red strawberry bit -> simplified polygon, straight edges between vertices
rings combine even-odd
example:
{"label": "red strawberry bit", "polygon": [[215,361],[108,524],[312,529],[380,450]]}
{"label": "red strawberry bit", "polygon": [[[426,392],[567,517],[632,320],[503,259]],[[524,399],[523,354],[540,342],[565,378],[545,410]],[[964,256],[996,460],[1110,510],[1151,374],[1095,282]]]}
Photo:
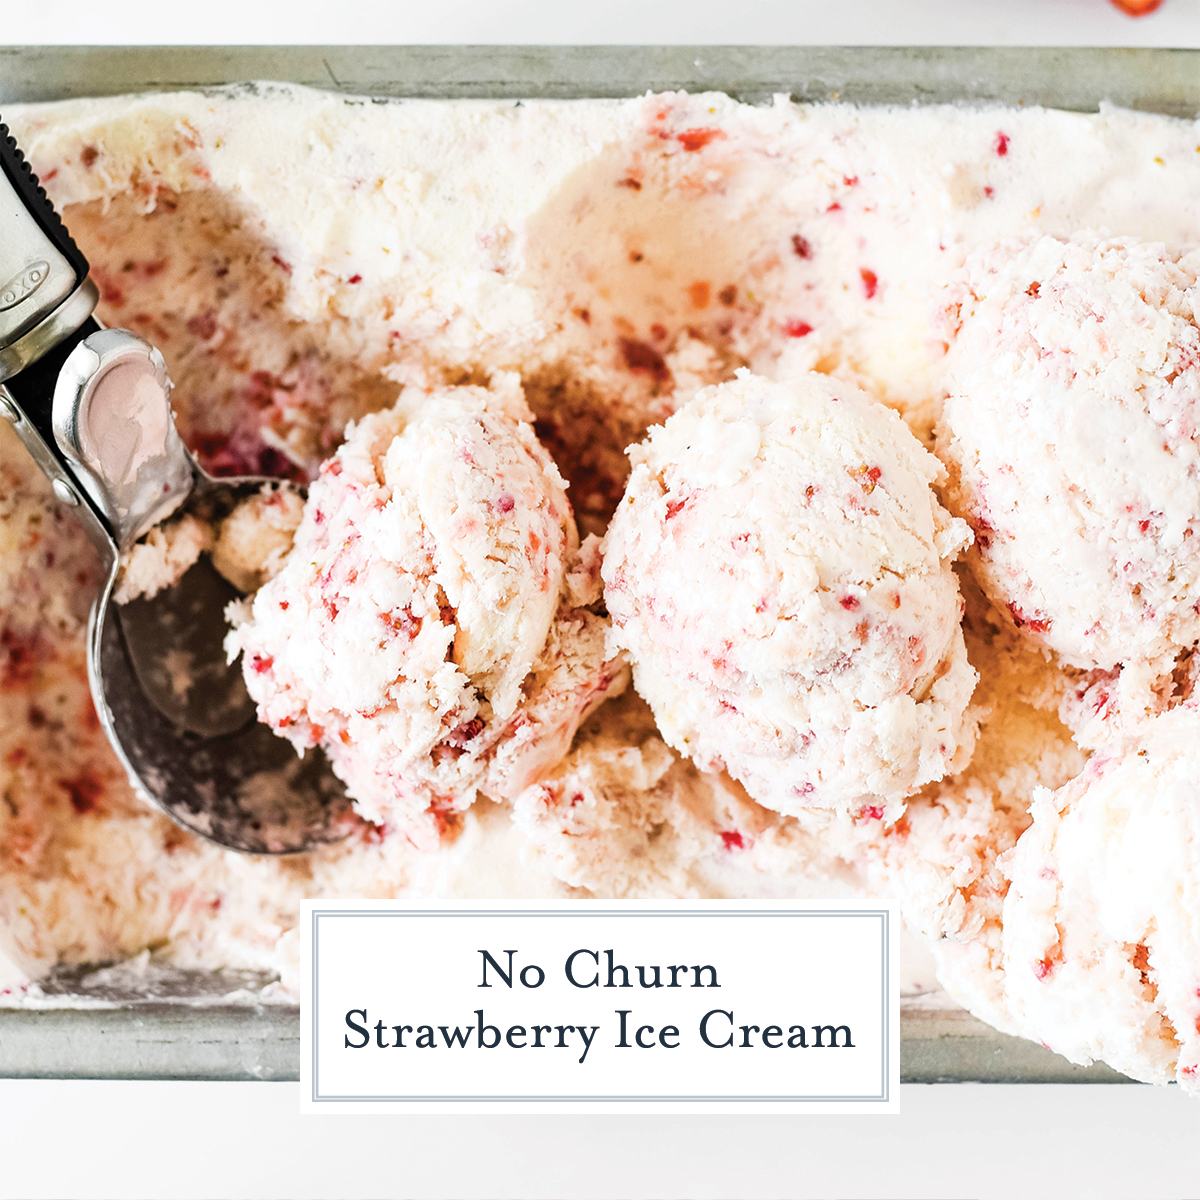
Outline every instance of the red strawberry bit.
{"label": "red strawberry bit", "polygon": [[694,128],[677,133],[676,138],[687,152],[699,151],[713,141],[726,136],[721,130],[710,128]]}
{"label": "red strawberry bit", "polygon": [[791,239],[791,243],[795,254],[801,259],[808,260],[812,258],[813,254],[813,250],[810,242],[800,234],[794,234]]}
{"label": "red strawberry bit", "polygon": [[745,843],[742,835],[739,831],[733,830],[728,830],[720,833],[724,846],[725,850],[741,849],[745,848]]}
{"label": "red strawberry bit", "polygon": [[483,719],[477,716],[455,728],[446,739],[449,744],[460,747],[473,740],[483,732],[485,725]]}
{"label": "red strawberry bit", "polygon": [[876,805],[869,805],[862,808],[859,813],[859,820],[877,820],[882,821],[884,814],[884,807]]}
{"label": "red strawberry bit", "polygon": [[265,656],[257,654],[252,656],[251,665],[254,672],[258,674],[263,674],[269,671],[273,666],[274,660],[272,656]]}
{"label": "red strawberry bit", "polygon": [[1112,0],[1113,5],[1127,15],[1133,17],[1145,16],[1155,11],[1161,4],[1163,0]]}
{"label": "red strawberry bit", "polygon": [[989,185],[984,188],[985,197],[986,196],[991,199],[994,195],[994,190],[992,186]]}
{"label": "red strawberry bit", "polygon": [[620,350],[626,367],[631,371],[648,373],[656,382],[665,383],[670,377],[670,372],[661,354],[647,343],[622,336],[619,340]]}
{"label": "red strawberry bit", "polygon": [[1049,954],[1046,957],[1036,962],[1033,968],[1035,976],[1039,981],[1043,981],[1049,977],[1052,973],[1056,964],[1056,959]]}
{"label": "red strawberry bit", "polygon": [[1048,618],[1040,617],[1028,617],[1021,608],[1014,603],[1008,603],[1007,608],[1017,628],[1026,628],[1035,633],[1045,633],[1050,630],[1052,623]]}
{"label": "red strawberry bit", "polygon": [[876,294],[878,286],[878,279],[874,271],[867,268],[862,268],[859,273],[863,284],[866,297],[869,300],[874,298]]}
{"label": "red strawberry bit", "polygon": [[846,611],[854,611],[858,610],[860,606],[860,602],[858,598],[852,595],[847,595],[840,598],[839,603]]}
{"label": "red strawberry bit", "polygon": [[834,202],[827,207],[826,212],[838,212],[842,211],[842,207],[840,203]]}
{"label": "red strawberry bit", "polygon": [[495,503],[496,510],[501,513],[509,513],[514,507],[515,502],[512,496],[507,494],[502,494],[497,499]]}
{"label": "red strawberry bit", "polygon": [[996,135],[994,146],[995,155],[1002,157],[1007,156],[1010,139],[1009,135],[998,131]]}
{"label": "red strawberry bit", "polygon": [[848,187],[853,187],[858,185],[859,181],[858,176],[843,176],[843,183]]}
{"label": "red strawberry bit", "polygon": [[856,468],[847,468],[847,473],[853,478],[857,480],[864,494],[872,494],[881,477],[883,471],[877,466],[868,466],[864,464]]}
{"label": "red strawberry bit", "polygon": [[186,326],[189,332],[206,341],[211,339],[216,333],[218,326],[215,314],[211,308],[204,312],[189,319]]}
{"label": "red strawberry bit", "polygon": [[665,520],[669,521],[675,517],[686,506],[687,498],[680,500],[673,500],[668,502],[666,512]]}
{"label": "red strawberry bit", "polygon": [[363,278],[361,274],[356,273],[349,278],[347,282],[352,285],[355,285],[361,283]]}
{"label": "red strawberry bit", "polygon": [[286,273],[290,275],[292,272],[292,266],[277,254],[273,254],[271,261],[279,267]]}
{"label": "red strawberry bit", "polygon": [[805,337],[813,331],[813,327],[809,323],[794,319],[790,319],[785,324],[785,331],[788,336],[794,338],[798,338]]}
{"label": "red strawberry bit", "polygon": [[111,283],[104,283],[101,289],[101,299],[107,304],[113,307],[121,307],[125,302],[125,297],[121,288]]}
{"label": "red strawberry bit", "polygon": [[33,680],[36,662],[41,657],[36,636],[24,637],[7,628],[0,632],[0,689],[14,687],[27,684]]}
{"label": "red strawberry bit", "polygon": [[77,813],[82,815],[95,810],[104,791],[103,784],[87,771],[72,779],[60,779],[58,783],[67,793],[72,805]]}

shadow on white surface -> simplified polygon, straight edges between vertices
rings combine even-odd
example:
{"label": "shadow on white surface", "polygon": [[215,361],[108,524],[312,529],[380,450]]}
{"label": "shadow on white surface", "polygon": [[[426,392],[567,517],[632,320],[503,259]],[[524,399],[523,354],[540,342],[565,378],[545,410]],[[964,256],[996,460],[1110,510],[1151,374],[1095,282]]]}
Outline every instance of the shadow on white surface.
{"label": "shadow on white surface", "polygon": [[1200,1104],[1173,1089],[1132,1086],[1042,1085],[911,1085],[901,1088],[902,1114],[896,1117],[702,1118],[509,1117],[447,1118],[300,1116],[296,1084],[96,1083],[0,1080],[0,1197],[39,1200],[44,1197],[176,1198],[387,1197],[657,1197],[938,1197],[1171,1198],[1197,1196],[1195,1148],[1200,1138]]}

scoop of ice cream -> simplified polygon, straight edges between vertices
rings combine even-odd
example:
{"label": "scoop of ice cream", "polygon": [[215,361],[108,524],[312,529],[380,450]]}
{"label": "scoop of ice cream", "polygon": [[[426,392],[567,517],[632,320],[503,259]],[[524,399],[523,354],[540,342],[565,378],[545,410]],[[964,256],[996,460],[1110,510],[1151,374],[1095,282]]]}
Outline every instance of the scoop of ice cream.
{"label": "scoop of ice cream", "polygon": [[241,591],[251,593],[279,572],[303,515],[303,500],[300,492],[285,484],[267,484],[257,493],[242,500],[219,525],[211,551],[214,568]]}
{"label": "scoop of ice cream", "polygon": [[1000,863],[1010,881],[1003,912],[1004,986],[1017,1031],[1080,1063],[1099,1058],[1138,1080],[1176,1082],[1200,1094],[1200,710],[1190,703],[1148,722],[1141,735],[1097,752],[1081,775],[1055,792],[1039,788],[1032,805],[1033,824]]}
{"label": "scoop of ice cream", "polygon": [[203,552],[212,550],[213,532],[210,525],[191,514],[185,513],[151,529],[125,556],[113,595],[117,604],[124,604],[138,598],[151,597],[176,583],[197,560]]}
{"label": "scoop of ice cream", "polygon": [[603,571],[615,645],[630,652],[637,689],[648,700],[666,740],[705,770],[727,769],[761,803],[788,813],[810,806],[893,808],[924,783],[941,777],[969,753],[975,732],[964,715],[977,677],[968,663],[960,626],[961,601],[950,562],[970,533],[940,507],[930,487],[941,469],[895,414],[851,387],[813,373],[781,384],[742,373],[734,381],[705,389],[630,452],[634,470],[607,536]]}
{"label": "scoop of ice cream", "polygon": [[951,466],[950,506],[973,525],[977,540],[967,559],[985,592],[1025,634],[1075,667],[1108,669],[1132,662],[1164,664],[1200,638],[1200,518],[1200,330],[1198,326],[1200,251],[1177,256],[1158,244],[1085,234],[1065,242],[1048,236],[989,247],[969,259],[951,305],[942,447]]}
{"label": "scoop of ice cream", "polygon": [[264,721],[301,748],[321,743],[365,817],[407,823],[425,810],[446,818],[470,804],[478,788],[495,797],[511,795],[564,754],[580,719],[622,681],[620,666],[606,662],[603,621],[578,602],[599,597],[594,542],[581,553],[563,481],[535,437],[515,378],[505,376],[490,390],[470,386],[402,396],[396,408],[362,419],[312,485],[293,547],[276,575],[261,588],[228,640],[231,653],[243,652],[246,683]]}

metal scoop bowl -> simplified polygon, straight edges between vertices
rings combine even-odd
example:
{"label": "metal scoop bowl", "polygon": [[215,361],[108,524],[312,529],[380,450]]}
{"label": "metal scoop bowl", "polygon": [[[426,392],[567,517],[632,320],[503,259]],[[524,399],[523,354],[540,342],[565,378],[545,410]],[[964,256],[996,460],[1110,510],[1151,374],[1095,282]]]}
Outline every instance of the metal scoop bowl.
{"label": "metal scoop bowl", "polygon": [[96,330],[75,344],[62,362],[53,389],[51,434],[72,478],[51,476],[59,499],[74,504],[107,561],[107,580],[91,612],[88,643],[89,680],[101,722],[137,791],[183,827],[222,846],[249,853],[291,853],[342,840],[357,823],[343,788],[319,750],[298,757],[293,747],[258,721],[238,665],[225,663],[226,606],[241,595],[203,555],[176,584],[150,596],[119,605],[112,599],[126,553],[150,528],[184,510],[214,522],[271,481],[260,476],[216,480],[201,469],[178,437],[170,406],[170,382],[159,351],[125,330]]}
{"label": "metal scoop bowl", "polygon": [[63,503],[74,507],[104,559],[108,579],[90,615],[88,654],[91,690],[103,727],[137,790],[184,828],[223,846],[249,853],[294,853],[339,840],[359,823],[322,753],[315,751],[302,758],[258,721],[238,668],[226,664],[223,649],[225,606],[238,594],[203,557],[177,584],[148,599],[118,607],[112,594],[126,554],[149,529],[185,507],[213,520],[270,481],[262,478],[213,479],[189,455],[175,428],[165,361],[155,348],[126,330],[103,330],[91,314],[99,296],[85,257],[73,241],[5,125],[0,122],[0,416],[9,421]]}

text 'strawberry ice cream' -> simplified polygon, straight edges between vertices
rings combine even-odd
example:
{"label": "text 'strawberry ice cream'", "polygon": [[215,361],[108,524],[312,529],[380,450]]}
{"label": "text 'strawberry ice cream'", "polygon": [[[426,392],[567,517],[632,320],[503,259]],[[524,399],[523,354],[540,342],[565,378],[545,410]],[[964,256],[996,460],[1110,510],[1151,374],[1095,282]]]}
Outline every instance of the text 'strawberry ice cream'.
{"label": "text 'strawberry ice cream'", "polygon": [[1073,667],[1088,669],[1147,663],[1152,673],[1169,673],[1174,656],[1200,639],[1200,330],[1200,251],[1178,254],[1152,242],[1083,234],[1066,241],[1048,235],[987,247],[970,257],[951,306],[942,449],[951,464],[950,506],[970,521],[977,537],[967,559],[985,592],[1026,635]]}
{"label": "text 'strawberry ice cream'", "polygon": [[1034,823],[1000,862],[1010,882],[1003,908],[1003,981],[1014,1032],[1038,1039],[1076,1063],[1101,1059],[1134,1078],[1155,1082],[1175,1081],[1200,1095],[1200,710],[1188,703],[1145,724],[1141,736],[1099,750],[1079,777],[1057,791],[1037,790],[1031,808]]}
{"label": "text 'strawberry ice cream'", "polygon": [[961,599],[950,563],[970,536],[966,525],[944,511],[930,488],[942,470],[896,415],[851,386],[811,373],[777,384],[742,371],[735,381],[706,389],[630,452],[634,470],[605,540],[605,597],[613,622],[612,643],[630,654],[637,690],[649,702],[665,739],[705,770],[727,769],[759,802],[786,813],[813,807],[894,807],[922,785],[942,777],[969,756],[975,729],[965,714],[977,676],[968,662],[960,626]]}
{"label": "text 'strawberry ice cream'", "polygon": [[516,379],[500,376],[492,389],[461,387],[404,396],[395,408],[362,418],[312,485],[293,547],[274,577],[261,588],[229,637],[230,653],[241,652],[246,683],[263,720],[302,749],[322,744],[364,817],[405,826],[427,811],[441,824],[471,804],[478,790],[497,798],[511,796],[565,752],[580,720],[624,680],[623,667],[604,658],[604,622],[584,606],[598,598],[593,538],[582,555],[562,477],[534,436]]}

